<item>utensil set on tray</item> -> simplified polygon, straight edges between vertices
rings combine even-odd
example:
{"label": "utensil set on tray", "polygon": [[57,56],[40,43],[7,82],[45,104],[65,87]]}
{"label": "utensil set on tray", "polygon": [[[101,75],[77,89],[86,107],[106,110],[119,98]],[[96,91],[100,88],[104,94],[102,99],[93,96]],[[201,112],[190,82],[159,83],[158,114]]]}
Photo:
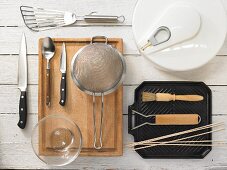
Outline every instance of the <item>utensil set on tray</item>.
{"label": "utensil set on tray", "polygon": [[165,81],[161,82],[149,81],[145,81],[135,89],[135,99],[134,104],[128,107],[129,114],[128,125],[129,123],[128,132],[133,135],[135,141],[125,146],[132,148],[144,158],[203,158],[208,154],[212,146],[225,147],[227,146],[227,141],[212,141],[212,133],[224,130],[224,122],[212,123],[211,95],[211,91],[208,86],[201,82],[177,82]]}
{"label": "utensil set on tray", "polygon": [[[47,64],[46,71],[46,106],[47,104],[50,108],[51,102],[51,93],[50,95],[51,89],[51,81],[50,62],[51,58],[53,58],[55,54],[55,47],[54,43],[50,37],[47,37],[43,39],[42,52],[43,57],[47,58],[46,59]],[[62,46],[62,50],[60,60],[60,71],[62,74],[61,78],[60,91],[60,99],[59,104],[63,106],[65,105],[66,99],[66,56],[67,58],[65,43],[63,43]]]}
{"label": "utensil set on tray", "polygon": [[[123,89],[121,83],[124,77],[125,69],[125,63],[121,54],[122,50],[122,39],[118,38],[95,37],[91,38],[52,38],[55,49],[55,54],[50,63],[50,72],[51,82],[50,87],[51,91],[50,96],[51,105],[46,104],[46,85],[47,81],[46,76],[46,59],[42,53],[43,44],[46,38],[39,39],[39,78],[38,89],[39,87],[38,100],[39,104],[38,111],[39,122],[33,132],[33,140],[35,144],[32,145],[34,150],[43,161],[48,164],[52,164],[48,158],[54,159],[59,158],[65,163],[64,159],[69,154],[85,156],[121,156],[123,151],[122,144],[122,103]],[[64,47],[66,50],[66,77],[67,93],[65,105],[63,107],[59,102],[60,97],[59,88],[62,79],[63,69],[61,65],[64,54]],[[76,128],[69,129],[67,122],[64,117],[74,122],[78,127],[81,134],[82,150],[78,148],[80,136],[73,134],[78,134]],[[69,157],[70,163],[76,157]],[[52,116],[52,114],[57,114],[62,117]],[[118,72],[113,69],[118,67]]]}
{"label": "utensil set on tray", "polygon": [[[149,115],[145,115],[135,110],[132,110],[132,112],[141,116],[145,118],[149,118],[152,117],[156,120],[155,121],[154,123],[146,122],[135,127],[132,128],[135,129],[136,129],[141,127],[145,125],[198,125],[201,121],[201,116],[200,118],[199,114],[181,114],[177,113],[169,114],[163,114]],[[197,95],[178,95],[167,93],[158,93],[142,92],[142,102],[162,102],[177,101],[175,100],[187,102],[188,101],[194,102],[203,100],[203,96]]]}
{"label": "utensil set on tray", "polygon": [[[71,74],[72,79],[77,87],[82,91],[89,95],[93,95],[93,110],[94,132],[94,149],[102,149],[102,137],[104,106],[104,95],[109,94],[115,91],[119,86],[122,82],[124,77],[126,67],[124,59],[120,52],[115,48],[108,44],[108,39],[103,36],[96,36],[91,39],[91,43],[83,47],[76,53],[72,59],[70,68]],[[53,80],[55,78],[51,78],[50,66],[51,68],[50,59],[55,56],[55,48],[54,43],[50,37],[47,37],[42,40],[42,54],[45,58],[47,62],[46,75],[46,105],[51,108],[51,96],[50,92],[51,86],[51,79]],[[65,43],[63,41],[62,45],[62,49],[60,59],[60,71],[62,74],[61,78],[60,93],[60,100],[59,104],[64,106],[66,101],[66,84],[67,80],[66,73],[66,61],[67,56]],[[96,96],[101,96],[101,109],[100,132],[97,136],[96,124]],[[98,39],[104,40],[104,43],[100,43],[94,42]]]}
{"label": "utensil set on tray", "polygon": [[[129,113],[128,118],[129,123],[128,132],[134,136],[135,142],[126,145],[133,148],[144,158],[202,158],[210,151],[212,146],[226,146],[227,142],[223,141],[212,141],[211,133],[223,130],[223,123],[212,123],[211,116],[211,91],[204,83],[198,82],[143,82],[135,91],[135,103],[128,108]],[[103,128],[105,111],[104,96],[116,91],[121,84],[125,76],[126,66],[124,58],[118,49],[109,44],[108,39],[104,36],[96,36],[91,38],[89,42],[81,47],[72,57],[70,68],[71,77],[74,84],[79,89],[87,95],[92,96],[93,144],[93,149],[103,151]],[[79,126],[63,116],[48,116],[41,119],[33,130],[32,145],[37,157],[46,151],[52,153],[54,157],[56,153],[66,157],[70,152],[73,156],[66,160],[49,162],[43,156],[41,160],[48,164],[60,165],[64,165],[71,162],[77,157],[81,150],[82,146],[82,135]],[[101,23],[120,23],[125,21],[124,16],[119,16],[97,15],[92,13],[83,16],[79,16],[72,12],[52,10],[27,6],[21,6],[20,9],[25,25],[31,30],[37,32],[56,28],[71,25],[79,21]],[[21,91],[19,110],[20,119],[18,125],[21,129],[25,128],[27,113],[26,97],[27,81],[27,69],[26,46],[25,36],[23,33],[21,46],[20,50],[18,76],[18,87]],[[57,77],[52,77],[51,67],[51,62],[56,55],[56,50],[55,43],[50,37],[42,38],[41,52],[46,61],[45,74],[45,105],[46,109],[51,109],[55,104],[52,99],[52,81]],[[68,97],[67,92],[68,81],[71,81],[67,77],[67,42],[61,41],[61,53],[59,56],[59,68],[61,75],[59,94],[59,103],[66,112]],[[150,40],[142,48],[143,51],[152,45],[158,45],[155,38]],[[97,129],[96,115],[97,109],[100,113],[99,126]],[[46,138],[47,133],[43,134],[42,129],[49,128],[51,136]],[[159,27],[160,31],[170,31],[165,27]],[[160,43],[164,43],[172,37],[170,33],[166,40]],[[45,141],[52,140],[46,144],[41,141],[45,136]],[[181,149],[185,147],[192,147],[197,149]],[[96,108],[97,103],[101,103],[100,108]],[[46,126],[52,124],[57,126],[52,130],[53,126]],[[48,149],[43,151],[43,144]],[[154,150],[157,146],[160,150]],[[66,127],[67,124],[73,127]],[[101,101],[97,102],[98,97]],[[56,124],[63,125],[61,127]]]}
{"label": "utensil set on tray", "polygon": [[[89,138],[93,138],[93,148],[96,150],[102,150],[103,154],[118,155],[122,155],[122,148],[119,141],[122,141],[121,133],[115,124],[111,124],[113,130],[109,130],[111,135],[116,131],[118,135],[113,134],[115,139],[109,139],[112,140],[117,140],[113,150],[111,142],[105,142],[103,145],[103,124],[105,124],[103,118],[105,114],[104,103],[104,96],[116,91],[121,84],[124,78],[126,67],[124,59],[122,55],[116,48],[109,44],[108,39],[103,36],[97,36],[91,38],[90,42],[86,42],[85,45],[76,52],[71,61],[70,69],[71,77],[75,85],[82,91],[87,94],[92,96],[93,129],[93,136],[88,136]],[[31,30],[37,32],[56,28],[73,24],[78,21],[83,21],[87,23],[121,23],[125,20],[124,16],[120,16],[98,15],[93,12],[88,15],[82,16],[77,16],[75,13],[62,11],[44,9],[27,6],[21,6],[20,9],[25,25]],[[45,95],[45,99],[38,102],[45,103],[45,105],[41,104],[39,110],[45,111],[47,115],[54,110],[53,107],[56,107],[56,94],[53,94],[56,88],[54,84],[56,77],[53,76],[56,70],[51,68],[52,66],[56,69],[56,66],[52,65],[53,58],[56,58],[56,49],[54,40],[48,37],[42,39],[41,51],[43,59],[46,64],[45,69],[41,74],[45,74],[42,87]],[[61,73],[61,78],[59,92],[59,104],[65,107],[59,108],[65,112],[71,109],[71,101],[69,106],[67,103],[67,96],[71,97],[71,82],[70,82],[69,92],[67,89],[68,76],[66,75],[67,71],[67,55],[66,51],[67,45],[63,40],[61,53],[59,56],[59,69]],[[46,116],[47,120],[46,122],[37,124],[39,131],[39,139],[45,138],[45,141],[49,141],[48,132],[53,130],[50,135],[58,134],[60,142],[67,143],[65,140],[65,130],[52,129],[50,126],[44,135],[42,129],[47,128],[46,126],[47,122],[56,122],[56,118]],[[34,151],[40,156],[40,152],[49,152],[48,149],[43,151],[40,150],[40,146],[46,145],[45,142],[38,140],[38,149],[35,149],[36,145],[33,145]],[[117,121],[118,121],[119,126],[122,126],[120,121],[122,121],[120,117],[115,115],[116,120],[107,121],[111,123]],[[101,97],[101,103],[100,108],[96,108],[97,104],[99,107],[99,99],[96,103],[97,97]],[[122,96],[121,90],[114,97],[114,98]],[[115,43],[123,44],[117,38]],[[96,116],[96,112],[100,112],[101,117]],[[112,149],[112,152],[104,149],[109,147]],[[24,123],[23,128],[25,127],[25,123],[20,120],[19,123]],[[64,147],[75,147],[70,144],[70,146],[66,145]],[[102,156],[102,153],[95,152],[95,153]],[[91,107],[85,104],[83,107]],[[112,113],[117,111],[113,110],[109,111]],[[84,136],[86,137],[91,133],[90,132]],[[97,123],[96,117],[100,119]],[[33,134],[34,142],[36,138]],[[55,145],[51,146],[52,150],[55,146]],[[90,147],[87,143],[84,145]],[[67,154],[65,149],[63,153]],[[86,121],[90,121],[88,117]],[[83,41],[78,43],[84,43]],[[105,131],[105,136],[107,135]],[[47,163],[44,159],[43,161]]]}

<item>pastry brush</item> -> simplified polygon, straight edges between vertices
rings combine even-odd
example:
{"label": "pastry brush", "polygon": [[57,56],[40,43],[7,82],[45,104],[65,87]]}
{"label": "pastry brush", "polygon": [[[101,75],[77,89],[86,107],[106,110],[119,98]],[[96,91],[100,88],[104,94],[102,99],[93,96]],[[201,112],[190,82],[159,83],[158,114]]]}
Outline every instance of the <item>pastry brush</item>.
{"label": "pastry brush", "polygon": [[147,92],[143,92],[142,95],[142,100],[143,102],[156,101],[167,101],[165,102],[172,101],[177,101],[175,100],[184,101],[202,101],[204,99],[203,96],[199,95],[178,95],[167,93],[155,93]]}

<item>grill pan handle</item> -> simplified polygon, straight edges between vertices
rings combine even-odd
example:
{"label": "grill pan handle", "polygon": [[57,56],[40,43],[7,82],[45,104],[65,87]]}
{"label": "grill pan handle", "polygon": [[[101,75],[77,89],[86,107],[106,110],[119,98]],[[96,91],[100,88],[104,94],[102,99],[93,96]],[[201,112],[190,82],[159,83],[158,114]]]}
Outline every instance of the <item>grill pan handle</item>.
{"label": "grill pan handle", "polygon": [[128,107],[128,133],[132,135],[133,135],[134,130],[133,132],[132,128],[133,130],[133,125],[134,115],[132,113],[133,107],[134,109],[134,104]]}

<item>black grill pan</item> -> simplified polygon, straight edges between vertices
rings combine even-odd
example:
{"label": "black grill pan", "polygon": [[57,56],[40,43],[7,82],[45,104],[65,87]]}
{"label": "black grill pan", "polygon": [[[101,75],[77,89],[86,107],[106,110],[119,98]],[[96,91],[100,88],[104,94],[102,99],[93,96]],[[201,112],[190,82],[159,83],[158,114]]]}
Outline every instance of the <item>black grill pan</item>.
{"label": "black grill pan", "polygon": [[[212,96],[211,91],[205,83],[201,82],[196,82],[164,81],[146,81],[141,84],[135,89],[134,100],[134,104],[128,107],[128,133],[134,136],[134,141],[136,142],[145,140],[161,136],[194,128],[212,123]],[[145,158],[203,158],[211,151],[212,147],[208,146],[199,147],[185,146],[155,146],[157,147],[143,149],[135,151],[142,157]],[[196,113],[200,115],[201,121],[199,125],[190,125],[184,126],[180,125],[174,126],[170,125],[166,126],[157,125],[153,126],[146,125],[138,129],[132,130],[132,128],[143,123],[147,121],[152,122],[152,118],[145,118],[141,116],[136,114],[132,114],[132,109],[142,113],[146,115],[166,114],[181,113]],[[148,92],[157,93],[159,92],[175,94],[196,94],[204,96],[204,101],[194,102],[175,101],[169,102],[142,102],[142,92]],[[197,141],[206,140],[212,140],[212,134],[205,134],[207,135],[195,137],[187,140],[199,140]],[[181,137],[185,137],[189,135],[187,134],[171,138],[167,138],[172,140]],[[212,129],[203,130],[199,132],[206,132]],[[196,133],[190,133],[190,135],[194,134],[198,134],[198,132],[194,132]]]}

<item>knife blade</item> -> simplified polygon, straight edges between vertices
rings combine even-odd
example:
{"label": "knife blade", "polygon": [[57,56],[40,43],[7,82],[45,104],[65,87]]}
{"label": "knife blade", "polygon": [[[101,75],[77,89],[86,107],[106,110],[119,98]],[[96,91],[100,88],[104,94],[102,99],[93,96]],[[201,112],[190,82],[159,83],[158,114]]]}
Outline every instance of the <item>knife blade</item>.
{"label": "knife blade", "polygon": [[26,99],[27,99],[26,95],[27,87],[27,55],[26,38],[24,33],[22,34],[20,50],[19,54],[18,65],[18,90],[19,88],[21,92],[20,96],[19,107],[19,121],[17,125],[22,129],[24,129],[26,125],[27,119],[27,104]]}
{"label": "knife blade", "polygon": [[62,44],[62,49],[60,61],[60,71],[62,74],[61,78],[60,91],[60,99],[59,104],[63,106],[65,105],[66,99],[66,56],[67,58],[65,43]]}

